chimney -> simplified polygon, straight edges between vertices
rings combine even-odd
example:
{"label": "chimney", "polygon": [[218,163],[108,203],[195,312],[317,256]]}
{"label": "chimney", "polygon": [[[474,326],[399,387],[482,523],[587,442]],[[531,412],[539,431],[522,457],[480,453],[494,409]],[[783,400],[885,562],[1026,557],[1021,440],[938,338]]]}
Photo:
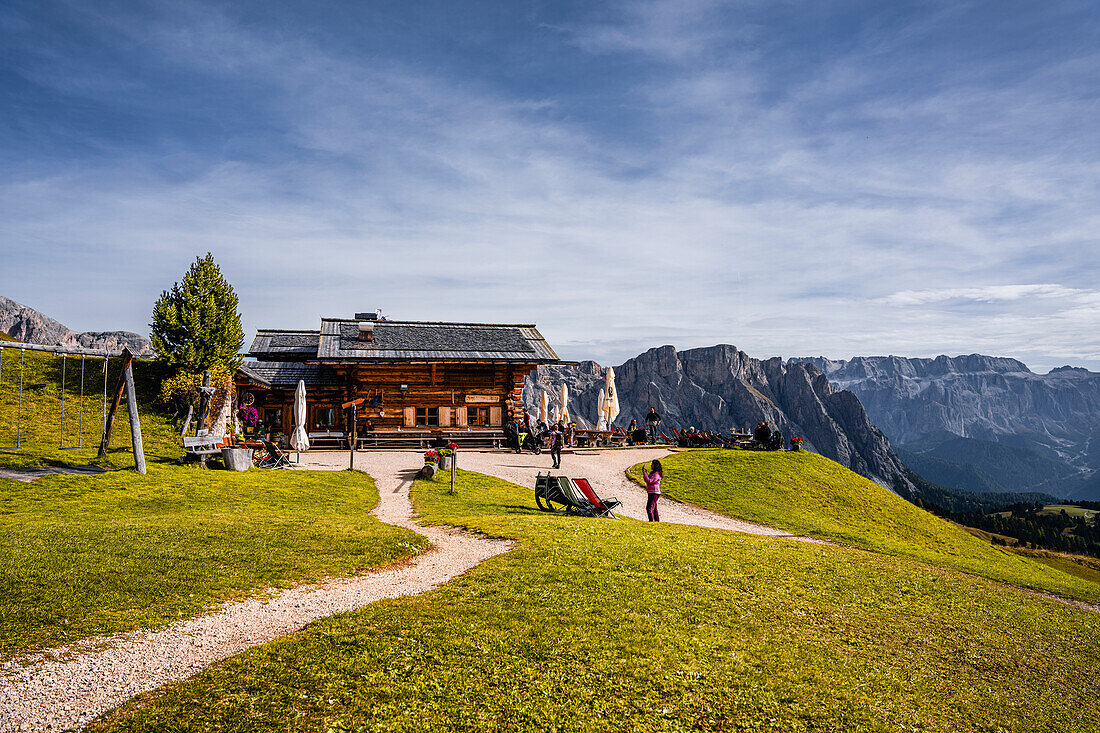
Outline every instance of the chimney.
{"label": "chimney", "polygon": [[373,320],[368,320],[364,321],[360,321],[358,325],[358,341],[362,342],[373,343],[373,332],[375,324]]}

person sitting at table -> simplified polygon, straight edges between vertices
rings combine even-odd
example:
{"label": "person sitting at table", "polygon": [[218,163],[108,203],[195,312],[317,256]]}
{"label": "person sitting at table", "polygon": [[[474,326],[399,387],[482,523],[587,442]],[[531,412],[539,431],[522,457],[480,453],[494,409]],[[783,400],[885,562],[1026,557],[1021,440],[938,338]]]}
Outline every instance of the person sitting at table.
{"label": "person sitting at table", "polygon": [[771,433],[772,434],[767,445],[768,450],[781,450],[783,446],[783,437],[781,432],[777,429]]}
{"label": "person sitting at table", "polygon": [[754,440],[758,446],[766,448],[769,444],[771,440],[772,430],[766,421],[761,421],[756,427],[753,434]]}

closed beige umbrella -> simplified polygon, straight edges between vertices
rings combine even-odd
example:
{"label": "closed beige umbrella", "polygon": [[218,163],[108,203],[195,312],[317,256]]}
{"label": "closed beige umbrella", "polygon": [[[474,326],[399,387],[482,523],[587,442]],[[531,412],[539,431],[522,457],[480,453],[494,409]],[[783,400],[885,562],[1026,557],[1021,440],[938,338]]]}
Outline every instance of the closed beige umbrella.
{"label": "closed beige umbrella", "polygon": [[602,387],[599,391],[597,401],[597,409],[595,423],[595,429],[600,430],[605,429],[606,413],[606,392]]}
{"label": "closed beige umbrella", "polygon": [[310,446],[308,434],[305,427],[306,417],[306,392],[304,380],[299,380],[295,393],[293,405],[293,418],[295,426],[292,433],[290,441],[291,447],[296,451],[309,450]]}
{"label": "closed beige umbrella", "polygon": [[549,399],[547,394],[544,389],[541,393],[539,418],[541,422],[549,423]]}
{"label": "closed beige umbrella", "polygon": [[560,390],[560,404],[558,418],[559,421],[566,425],[570,422],[570,414],[567,407],[568,399],[568,389],[567,385],[563,383]]}
{"label": "closed beige umbrella", "polygon": [[604,392],[604,401],[603,405],[607,423],[606,426],[609,430],[613,422],[620,412],[620,407],[617,395],[617,389],[615,383],[615,376],[613,368],[609,367],[607,371]]}

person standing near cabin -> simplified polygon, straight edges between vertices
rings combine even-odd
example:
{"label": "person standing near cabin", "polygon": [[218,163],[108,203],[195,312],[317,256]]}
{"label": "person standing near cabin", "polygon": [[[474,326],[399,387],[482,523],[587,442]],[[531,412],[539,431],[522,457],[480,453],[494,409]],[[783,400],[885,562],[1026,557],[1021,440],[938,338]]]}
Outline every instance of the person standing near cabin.
{"label": "person standing near cabin", "polygon": [[564,430],[562,425],[559,423],[552,427],[549,433],[550,451],[553,462],[553,469],[561,469],[561,457],[564,440]]}
{"label": "person standing near cabin", "polygon": [[657,437],[658,427],[661,422],[661,418],[653,406],[651,406],[645,420],[648,430],[650,444],[657,444]]}
{"label": "person standing near cabin", "polygon": [[642,474],[646,486],[647,496],[647,505],[646,509],[649,522],[660,522],[657,504],[660,497],[660,486],[663,475],[663,469],[659,459],[653,459],[650,470],[648,473],[643,465],[642,470]]}

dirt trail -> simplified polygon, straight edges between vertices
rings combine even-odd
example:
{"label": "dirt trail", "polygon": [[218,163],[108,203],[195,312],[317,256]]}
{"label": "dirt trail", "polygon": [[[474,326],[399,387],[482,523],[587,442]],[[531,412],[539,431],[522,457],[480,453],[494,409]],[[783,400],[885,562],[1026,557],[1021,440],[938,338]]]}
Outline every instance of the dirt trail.
{"label": "dirt trail", "polygon": [[380,502],[373,514],[386,523],[409,528],[429,538],[433,548],[400,565],[361,576],[336,579],[283,591],[266,600],[252,599],[230,603],[215,612],[177,622],[160,629],[97,637],[37,655],[0,663],[0,731],[61,730],[79,727],[137,694],[189,677],[207,666],[249,648],[295,632],[314,620],[359,608],[379,600],[426,592],[511,547],[510,542],[489,540],[453,530],[414,524],[408,486],[423,461],[418,453],[395,453],[372,456],[370,468],[380,492]]}

